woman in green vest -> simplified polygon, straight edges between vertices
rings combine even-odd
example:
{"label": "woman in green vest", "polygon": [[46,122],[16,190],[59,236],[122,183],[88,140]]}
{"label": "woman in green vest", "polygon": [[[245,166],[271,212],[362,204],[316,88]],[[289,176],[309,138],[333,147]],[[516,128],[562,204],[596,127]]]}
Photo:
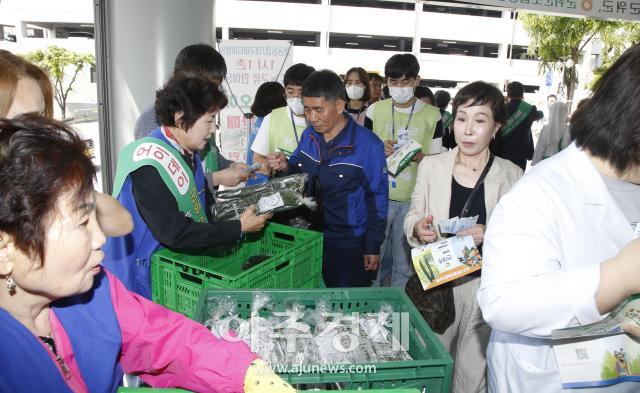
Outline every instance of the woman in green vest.
{"label": "woman in green vest", "polygon": [[178,250],[186,250],[228,245],[240,240],[242,233],[260,230],[271,215],[256,216],[252,206],[242,213],[239,220],[217,221],[211,218],[211,209],[214,201],[204,176],[199,153],[215,131],[215,116],[227,103],[227,99],[217,83],[204,75],[184,72],[175,74],[156,95],[155,112],[162,125],[149,135],[126,146],[120,153],[114,186],[114,195],[129,210],[134,220],[134,229],[131,234],[117,238],[109,238],[104,248],[107,256],[104,263],[129,289],[146,297],[151,298],[150,261],[151,255],[161,246]]}

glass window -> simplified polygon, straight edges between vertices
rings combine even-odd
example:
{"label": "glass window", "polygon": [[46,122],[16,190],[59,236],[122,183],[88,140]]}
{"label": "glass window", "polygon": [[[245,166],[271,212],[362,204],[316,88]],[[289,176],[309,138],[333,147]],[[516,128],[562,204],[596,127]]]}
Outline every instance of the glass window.
{"label": "glass window", "polygon": [[321,4],[321,0],[244,0],[247,1],[258,1],[271,2],[290,3],[295,3],[314,4]]}
{"label": "glass window", "polygon": [[499,53],[499,44],[489,43],[483,43],[460,41],[444,40],[422,39],[421,44],[420,52],[424,53],[450,55],[469,56],[482,57],[497,58]]}
{"label": "glass window", "polygon": [[502,18],[502,11],[485,9],[473,4],[455,1],[438,1],[436,5],[431,2],[423,5],[423,12],[444,13],[451,14],[475,16]]}
{"label": "glass window", "polygon": [[412,11],[416,8],[414,3],[394,1],[387,1],[365,0],[331,0],[331,5],[340,6],[362,7],[375,8],[391,9],[400,10],[410,10]]}
{"label": "glass window", "polygon": [[15,27],[13,26],[4,25],[0,25],[0,41],[3,41],[16,42],[16,38]]}
{"label": "glass window", "polygon": [[320,32],[314,32],[297,31],[287,30],[275,30],[253,29],[229,28],[229,39],[245,39],[266,40],[270,39],[285,40],[289,40],[293,41],[294,46],[319,46],[320,40]]}
{"label": "glass window", "polygon": [[329,38],[329,46],[332,48],[346,48],[355,49],[378,50],[390,51],[411,52],[413,39],[406,37],[375,36],[369,35],[339,34],[341,33],[330,33]]}
{"label": "glass window", "polygon": [[509,49],[508,54],[509,58],[523,60],[538,60],[538,57],[534,54],[528,54],[528,46],[524,46],[514,45],[513,48],[510,44],[508,47]]}

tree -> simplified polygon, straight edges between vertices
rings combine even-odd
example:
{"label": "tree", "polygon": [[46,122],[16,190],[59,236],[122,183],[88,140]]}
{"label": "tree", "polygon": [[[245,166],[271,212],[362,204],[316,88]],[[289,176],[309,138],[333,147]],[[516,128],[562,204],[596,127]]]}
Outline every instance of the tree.
{"label": "tree", "polygon": [[[49,75],[53,82],[55,100],[62,113],[62,118],[66,118],[66,105],[68,96],[71,91],[73,86],[80,71],[87,65],[91,66],[95,65],[95,57],[90,54],[82,54],[63,48],[56,46],[50,46],[43,50],[37,50],[28,54],[27,58],[45,70]],[[67,69],[71,72],[66,73]]]}
{"label": "tree", "polygon": [[[566,101],[572,101],[574,92],[578,79],[575,65],[580,63],[584,47],[597,35],[604,37],[621,27],[621,23],[587,18],[560,17],[531,14],[520,14],[524,27],[530,37],[529,53],[536,54],[540,60],[541,69],[558,70],[563,73],[563,82],[566,87]],[[568,60],[572,61],[574,66],[565,66]]]}
{"label": "tree", "polygon": [[589,86],[592,89],[599,78],[622,54],[629,46],[640,42],[640,23],[632,22],[623,22],[618,29],[607,31],[602,34],[603,47],[600,65],[593,71],[594,75],[594,79]]}

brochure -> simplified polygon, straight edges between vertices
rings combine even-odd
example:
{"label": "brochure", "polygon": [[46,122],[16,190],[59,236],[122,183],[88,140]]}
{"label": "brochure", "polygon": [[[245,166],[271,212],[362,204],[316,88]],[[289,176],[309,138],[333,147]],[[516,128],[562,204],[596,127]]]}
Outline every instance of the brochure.
{"label": "brochure", "polygon": [[640,326],[640,295],[634,295],[627,299],[613,310],[609,315],[599,322],[587,325],[556,330],[552,331],[552,343],[562,382],[562,387],[566,389],[571,388],[605,386],[628,381],[640,381],[640,340],[625,333],[621,325],[629,323]]}
{"label": "brochure", "polygon": [[482,265],[482,257],[471,236],[459,237],[454,236],[437,242],[431,243],[412,249],[411,255],[413,264],[424,290],[427,290],[471,273],[480,269]]}
{"label": "brochure", "polygon": [[421,151],[422,148],[421,145],[413,140],[410,140],[402,146],[397,149],[394,153],[387,157],[387,169],[389,174],[396,176],[401,172],[408,166],[410,165],[411,161],[416,154]]}

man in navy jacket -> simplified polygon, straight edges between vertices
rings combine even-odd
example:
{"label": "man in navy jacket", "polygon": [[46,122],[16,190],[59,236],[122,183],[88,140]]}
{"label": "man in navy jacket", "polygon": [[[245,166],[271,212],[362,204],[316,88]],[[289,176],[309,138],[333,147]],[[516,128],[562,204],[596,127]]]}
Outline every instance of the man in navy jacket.
{"label": "man in navy jacket", "polygon": [[315,71],[304,84],[302,94],[306,119],[310,124],[303,133],[298,147],[287,161],[283,153],[279,152],[268,156],[271,169],[288,174],[303,172],[309,174],[309,186],[315,183],[323,220],[324,243],[323,254],[323,276],[327,287],[342,287],[369,286],[378,268],[380,257],[380,246],[383,240],[386,223],[388,200],[388,186],[383,142],[369,130],[355,123],[345,112],[345,88],[339,76],[330,70]]}

